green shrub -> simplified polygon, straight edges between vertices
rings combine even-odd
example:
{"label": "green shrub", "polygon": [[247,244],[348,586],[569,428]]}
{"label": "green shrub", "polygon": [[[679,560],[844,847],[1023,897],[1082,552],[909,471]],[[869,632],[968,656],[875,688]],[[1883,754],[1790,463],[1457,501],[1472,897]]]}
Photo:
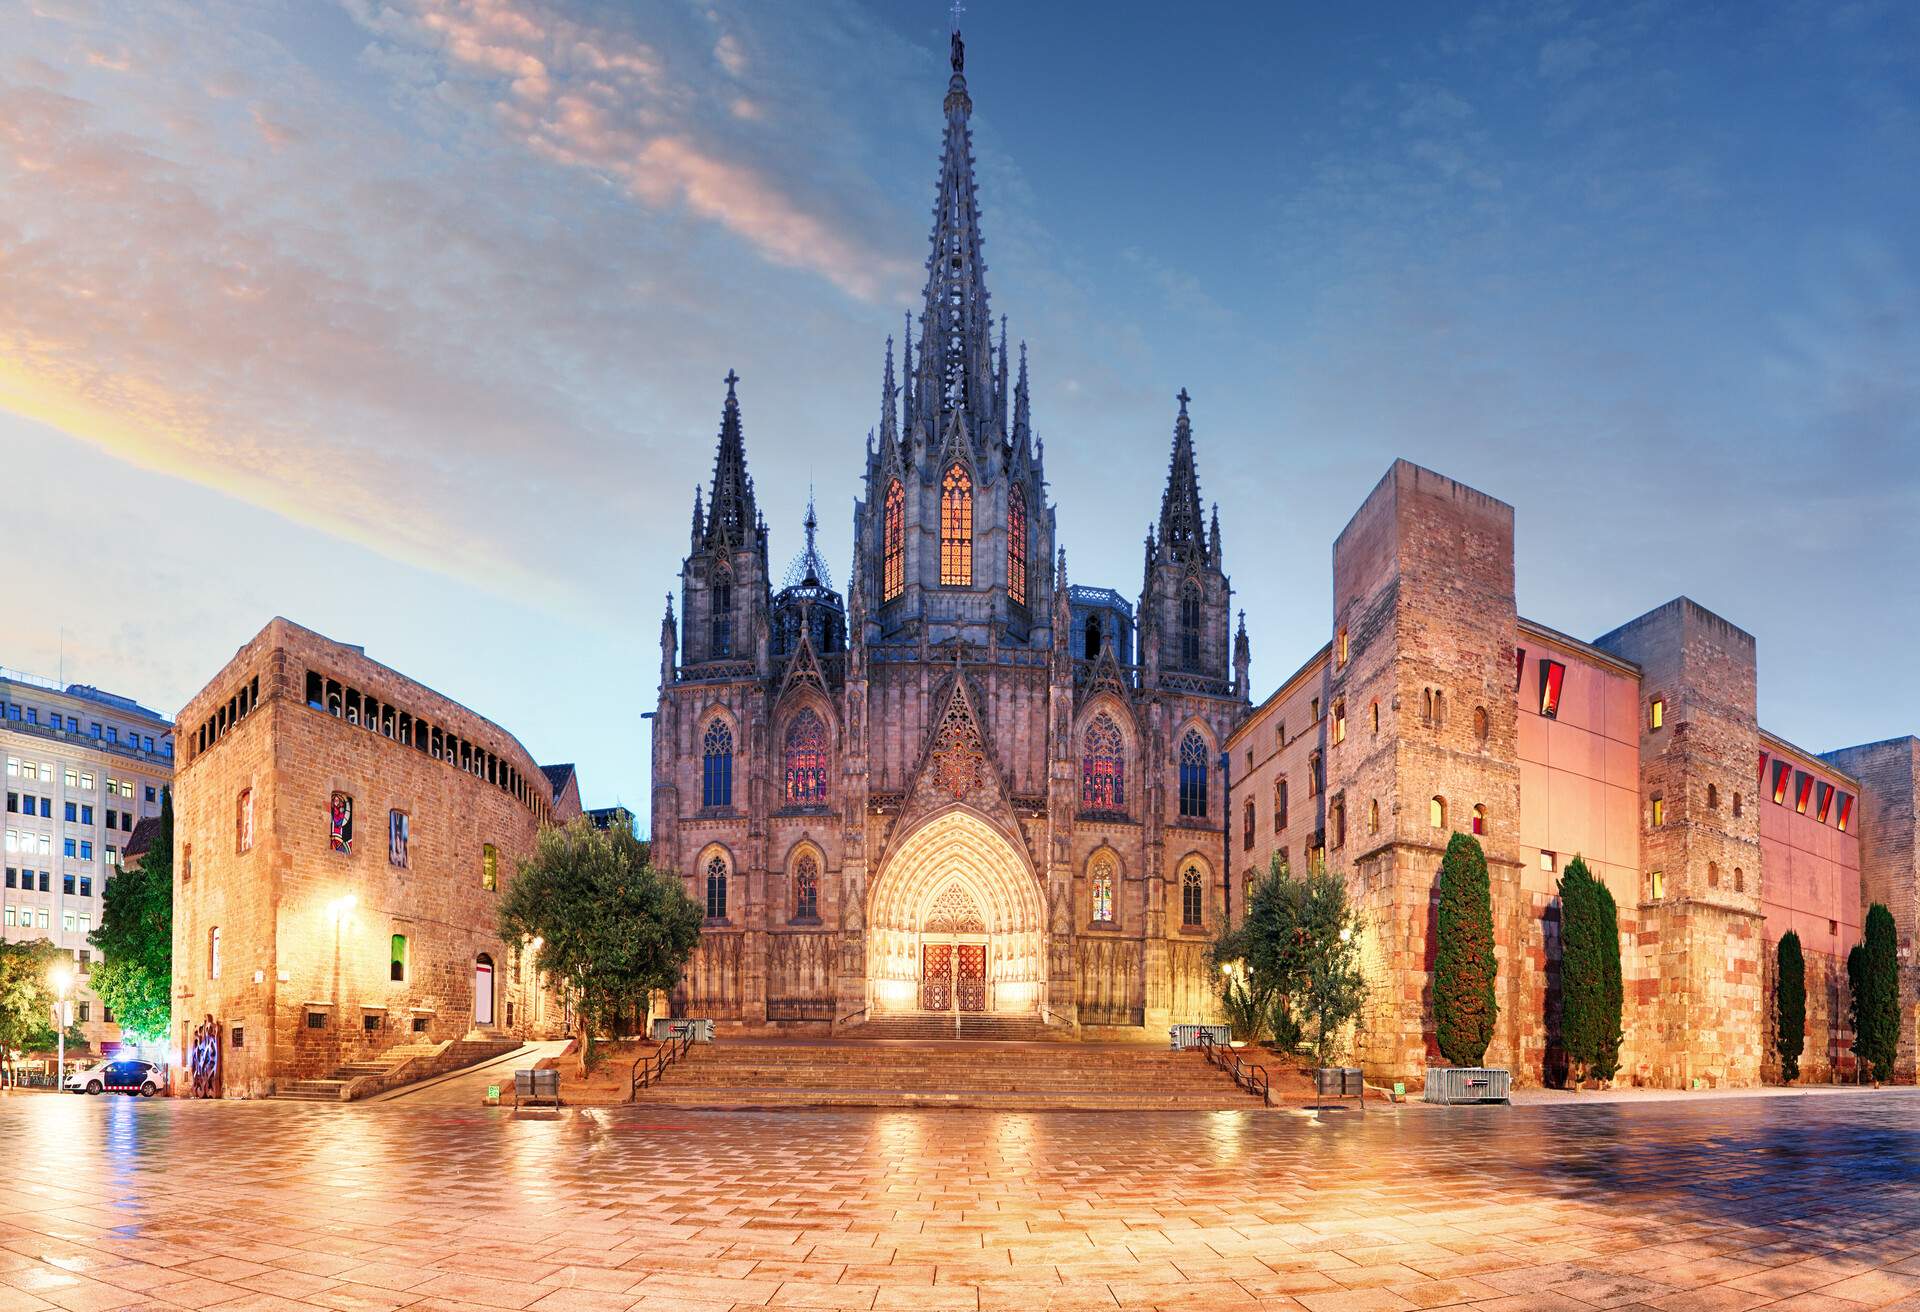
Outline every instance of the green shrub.
{"label": "green shrub", "polygon": [[[1896,928],[1890,910],[1877,902],[1868,909],[1861,952],[1860,973],[1856,988],[1855,1052],[1870,1065],[1872,1078],[1881,1083],[1892,1079],[1899,1039],[1899,990]],[[1850,978],[1854,972],[1850,956]]]}
{"label": "green shrub", "polygon": [[1479,1066],[1491,1041],[1499,1011],[1494,987],[1497,970],[1492,917],[1490,883],[1483,850],[1475,838],[1456,832],[1449,841],[1440,870],[1436,957],[1433,981],[1433,1007],[1438,1044],[1445,1059],[1454,1066]]}
{"label": "green shrub", "polygon": [[1577,1083],[1591,1077],[1608,1079],[1617,1071],[1622,1034],[1623,984],[1616,903],[1603,881],[1593,876],[1578,855],[1567,866],[1559,883],[1561,903],[1561,1034]]}
{"label": "green shrub", "polygon": [[1776,993],[1776,1047],[1781,1060],[1783,1079],[1790,1082],[1799,1076],[1799,1061],[1805,1046],[1805,1014],[1806,1002],[1804,958],[1797,932],[1789,930],[1780,939],[1777,950]]}

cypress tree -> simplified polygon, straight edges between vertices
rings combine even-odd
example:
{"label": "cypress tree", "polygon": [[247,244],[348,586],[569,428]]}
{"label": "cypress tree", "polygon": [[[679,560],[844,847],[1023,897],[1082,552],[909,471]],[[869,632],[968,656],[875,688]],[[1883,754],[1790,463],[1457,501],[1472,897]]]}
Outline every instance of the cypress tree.
{"label": "cypress tree", "polygon": [[1616,904],[1604,882],[1593,876],[1579,856],[1568,864],[1559,883],[1561,902],[1561,1039],[1575,1068],[1576,1082],[1591,1076],[1604,1079],[1616,1073],[1622,1034],[1623,985]]}
{"label": "cypress tree", "polygon": [[1789,1083],[1798,1077],[1800,1057],[1804,1049],[1806,996],[1803,953],[1797,932],[1789,930],[1782,937],[1777,947],[1776,998],[1776,1047],[1781,1060],[1783,1079]]}
{"label": "cypress tree", "polygon": [[1858,990],[1855,1050],[1872,1068],[1872,1076],[1878,1083],[1892,1079],[1899,1038],[1899,984],[1895,921],[1887,907],[1877,902],[1870,907],[1866,919]]}
{"label": "cypress tree", "polygon": [[1498,1012],[1495,990],[1496,962],[1489,877],[1482,847],[1472,836],[1456,832],[1451,836],[1441,865],[1433,994],[1433,1007],[1438,1044],[1445,1059],[1454,1066],[1479,1066],[1491,1041]]}

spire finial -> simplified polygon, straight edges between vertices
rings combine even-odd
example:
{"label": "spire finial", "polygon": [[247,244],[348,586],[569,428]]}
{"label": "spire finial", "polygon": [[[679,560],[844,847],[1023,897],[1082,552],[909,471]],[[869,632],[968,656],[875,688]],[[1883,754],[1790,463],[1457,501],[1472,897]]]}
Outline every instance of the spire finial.
{"label": "spire finial", "polygon": [[731,367],[728,374],[723,381],[727,386],[730,399],[734,396],[739,377]]}
{"label": "spire finial", "polygon": [[1188,405],[1191,399],[1187,391],[1183,386],[1176,398],[1179,404],[1180,414],[1184,416],[1187,412]]}

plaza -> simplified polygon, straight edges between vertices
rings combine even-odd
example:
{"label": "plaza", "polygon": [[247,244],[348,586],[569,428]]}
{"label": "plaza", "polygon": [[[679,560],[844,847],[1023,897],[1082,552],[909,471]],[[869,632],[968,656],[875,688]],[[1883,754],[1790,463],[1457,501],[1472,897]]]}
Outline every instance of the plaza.
{"label": "plaza", "polygon": [[1314,1116],[1258,1111],[1128,1114],[945,1112],[694,1113],[642,1108],[557,1113],[401,1102],[333,1109],[293,1103],[17,1096],[0,1103],[0,1131],[15,1148],[0,1236],[0,1309],[223,1308],[230,1312],[448,1312],[460,1308],[595,1312],[787,1307],[886,1309],[1283,1308],[1691,1309],[1920,1307],[1920,1092],[1883,1091],[1498,1108],[1406,1108]]}

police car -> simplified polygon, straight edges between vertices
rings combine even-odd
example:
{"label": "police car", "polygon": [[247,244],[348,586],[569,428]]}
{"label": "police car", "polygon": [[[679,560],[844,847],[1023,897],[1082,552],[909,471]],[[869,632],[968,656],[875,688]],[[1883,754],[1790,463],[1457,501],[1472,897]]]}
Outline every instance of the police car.
{"label": "police car", "polygon": [[142,1060],[127,1059],[106,1062],[84,1070],[78,1070],[67,1077],[66,1087],[69,1092],[93,1094],[122,1093],[132,1096],[152,1097],[161,1090],[162,1074],[154,1063]]}

